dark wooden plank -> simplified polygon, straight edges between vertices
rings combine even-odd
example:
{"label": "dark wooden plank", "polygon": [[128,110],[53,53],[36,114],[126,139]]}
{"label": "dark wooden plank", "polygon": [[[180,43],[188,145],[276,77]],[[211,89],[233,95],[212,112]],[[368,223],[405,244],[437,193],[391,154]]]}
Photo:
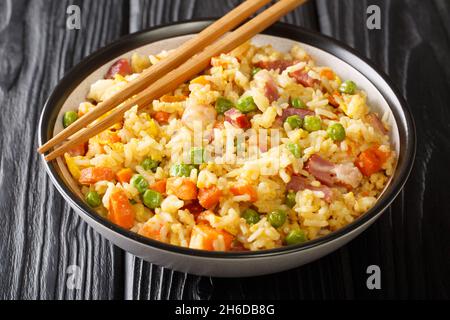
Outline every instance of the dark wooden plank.
{"label": "dark wooden plank", "polygon": [[[305,298],[309,299],[358,298],[446,298],[450,297],[449,256],[450,248],[448,232],[450,226],[449,207],[446,197],[449,184],[449,171],[445,169],[449,161],[449,111],[446,107],[449,100],[450,64],[448,53],[450,48],[450,4],[444,0],[423,2],[402,0],[367,1],[345,0],[312,2],[284,19],[289,22],[320,30],[349,44],[376,63],[389,74],[407,98],[416,118],[418,137],[418,155],[413,174],[404,191],[380,220],[366,232],[348,245],[322,259],[297,269],[273,275],[242,279],[221,279],[188,275],[149,264],[117,249],[82,222],[59,196],[46,175],[35,152],[37,121],[44,101],[64,72],[89,53],[115,39],[121,34],[168,22],[201,17],[219,16],[241,1],[199,0],[117,0],[85,1],[5,0],[0,3],[0,109],[0,189],[0,298],[59,298],[70,299],[93,298],[180,299],[212,299]],[[80,4],[82,11],[82,29],[78,32],[65,30],[66,9],[69,4]],[[382,11],[382,30],[369,31],[365,27],[366,9],[369,4],[378,4]],[[369,291],[366,287],[366,267],[372,264],[380,265],[382,273],[382,291]],[[81,290],[67,290],[67,266],[74,264],[81,266],[83,277]]]}
{"label": "dark wooden plank", "polygon": [[[126,297],[137,299],[202,299],[225,298],[250,298],[261,297],[265,298],[287,296],[295,297],[299,295],[295,283],[287,289],[289,294],[283,294],[286,289],[283,279],[288,280],[293,274],[285,274],[267,277],[268,282],[264,281],[258,286],[259,281],[254,279],[243,280],[239,279],[229,279],[225,280],[194,276],[172,271],[143,261],[137,258],[130,256],[128,260],[127,292]],[[209,17],[219,17],[243,1],[214,0],[132,0],[130,6],[130,31],[137,31],[152,26],[175,21]],[[317,23],[314,2],[309,3],[283,18],[283,21],[300,25],[313,29],[317,29]],[[272,287],[268,290],[262,290],[261,286]]]}
{"label": "dark wooden plank", "polygon": [[[450,135],[450,112],[448,108],[450,80],[450,3],[444,0],[428,1],[331,1],[317,0],[321,31],[345,42],[373,61],[390,76],[406,98],[414,114],[418,137],[418,147],[415,168],[403,192],[396,200],[389,211],[367,232],[349,245],[351,268],[361,268],[369,263],[380,265],[383,277],[383,289],[379,292],[369,294],[363,284],[364,274],[356,276],[355,295],[364,298],[374,297],[385,298],[448,298],[450,294],[450,277],[447,271],[450,267],[450,240],[448,232],[450,225],[448,194],[450,171],[446,169],[449,162]],[[374,4],[381,8],[382,30],[369,30],[365,27],[367,6]]]}
{"label": "dark wooden plank", "polygon": [[[238,5],[243,0],[130,0],[130,32],[134,32],[140,30],[157,25],[173,22],[192,19],[201,18],[219,17]],[[314,29],[318,27],[316,16],[314,3],[312,2],[297,9],[281,19],[285,22],[293,23]]]}
{"label": "dark wooden plank", "polygon": [[[0,190],[0,221],[0,299],[20,298],[33,299],[76,299],[119,298],[123,296],[123,281],[122,277],[123,253],[97,234],[76,216],[52,185],[41,164],[41,160],[35,151],[37,146],[37,131],[38,118],[45,100],[64,73],[87,54],[119,37],[122,31],[122,22],[127,26],[128,20],[122,21],[123,0],[105,1],[27,1],[5,0],[0,2],[0,104],[1,108],[0,125]],[[66,9],[71,4],[78,4],[81,8],[81,31],[66,30]],[[65,283],[68,279],[67,268],[71,265],[79,265],[83,282],[79,290],[69,290]]]}

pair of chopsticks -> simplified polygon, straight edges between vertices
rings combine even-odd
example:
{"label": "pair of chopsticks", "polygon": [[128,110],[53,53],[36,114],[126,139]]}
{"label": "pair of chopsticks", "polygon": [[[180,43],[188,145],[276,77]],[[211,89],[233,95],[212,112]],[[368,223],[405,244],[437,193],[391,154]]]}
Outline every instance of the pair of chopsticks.
{"label": "pair of chopsticks", "polygon": [[[99,104],[86,114],[37,149],[42,155],[53,147],[57,147],[44,157],[46,161],[54,160],[72,148],[84,142],[122,120],[124,113],[135,105],[140,109],[148,105],[154,100],[174,90],[181,84],[185,82],[208,67],[211,58],[232,50],[268,27],[280,18],[307,0],[281,0],[232,32],[224,35],[238,25],[271,0],[247,0],[201,32],[196,36],[179,47],[166,58],[147,69],[136,79],[128,83],[126,87],[113,96]],[[116,108],[99,122],[92,123],[97,119],[114,108]]]}

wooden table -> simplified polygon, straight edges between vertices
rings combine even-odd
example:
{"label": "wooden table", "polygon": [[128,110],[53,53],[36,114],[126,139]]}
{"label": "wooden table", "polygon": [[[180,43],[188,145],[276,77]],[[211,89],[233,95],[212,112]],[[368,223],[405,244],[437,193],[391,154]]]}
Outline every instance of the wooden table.
{"label": "wooden table", "polygon": [[[0,299],[123,299],[213,299],[304,298],[313,299],[354,298],[375,299],[398,298],[449,298],[450,290],[450,2],[445,0],[424,1],[390,0],[353,0],[314,0],[287,16],[284,21],[319,31],[345,42],[370,59],[390,76],[407,99],[415,117],[418,136],[418,149],[415,167],[405,188],[387,212],[368,230],[345,247],[317,261],[291,271],[261,277],[238,279],[221,279],[187,275],[147,263],[124,252],[100,236],[78,217],[57,192],[44,171],[40,158],[36,152],[38,119],[45,100],[64,73],[87,55],[123,35],[149,27],[174,21],[220,16],[240,2],[229,0],[99,0],[95,1],[59,0],[0,0],[0,9]],[[379,265],[382,277],[382,290],[368,290],[366,286],[366,268],[370,265]],[[72,3],[81,7],[81,31],[66,29],[66,9]],[[381,8],[381,30],[367,30],[366,25],[366,9],[372,3]],[[72,290],[67,287],[69,265],[79,265],[82,277],[81,289]]]}

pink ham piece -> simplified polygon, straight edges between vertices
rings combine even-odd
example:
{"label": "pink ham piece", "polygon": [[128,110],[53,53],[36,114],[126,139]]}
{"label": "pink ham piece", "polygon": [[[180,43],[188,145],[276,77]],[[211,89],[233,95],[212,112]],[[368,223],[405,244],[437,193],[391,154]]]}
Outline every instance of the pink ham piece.
{"label": "pink ham piece", "polygon": [[276,85],[273,79],[271,77],[265,84],[264,91],[265,95],[268,99],[271,104],[274,101],[278,100],[279,96],[278,90]]}
{"label": "pink ham piece", "polygon": [[303,118],[308,115],[315,115],[314,111],[313,111],[306,109],[287,108],[283,110],[283,113],[281,117],[281,120],[284,121],[290,116],[294,115],[298,115],[302,118]]}
{"label": "pink ham piece", "polygon": [[300,191],[307,189],[313,191],[319,191],[323,192],[325,201],[329,203],[333,200],[333,190],[330,188],[326,186],[315,187],[311,185],[307,178],[306,178],[302,176],[295,176],[295,175],[291,177],[291,181],[287,184],[287,190]]}
{"label": "pink ham piece", "polygon": [[388,132],[383,123],[375,113],[369,113],[366,117],[369,124],[377,130],[384,135],[386,135]]}
{"label": "pink ham piece", "polygon": [[235,108],[232,108],[224,113],[225,119],[225,121],[227,121],[231,123],[231,124],[235,126],[243,129],[247,129],[251,127],[251,124],[249,120],[246,115],[245,115]]}
{"label": "pink ham piece", "polygon": [[124,76],[132,74],[132,70],[128,60],[124,58],[122,58],[117,60],[117,61],[113,63],[105,75],[104,79],[113,79],[116,74],[118,74],[122,76]]}
{"label": "pink ham piece", "polygon": [[301,84],[305,87],[315,87],[313,86],[320,83],[319,80],[311,78],[308,74],[307,72],[303,71],[303,69],[301,69],[289,73],[289,76],[295,79],[297,83]]}
{"label": "pink ham piece", "polygon": [[290,66],[291,66],[297,62],[290,60],[276,60],[272,61],[259,61],[254,65],[262,69],[271,70],[280,70],[280,72],[284,71],[284,70]]}
{"label": "pink ham piece", "polygon": [[282,127],[285,120],[290,116],[294,115],[298,115],[302,118],[303,118],[308,115],[314,115],[316,114],[312,111],[307,109],[299,109],[293,108],[289,107],[291,108],[284,109],[282,115],[277,117],[276,118],[272,126],[273,128],[277,128]]}
{"label": "pink ham piece", "polygon": [[333,170],[335,165],[331,162],[315,154],[310,157],[305,166],[305,169],[318,180],[322,183],[328,186],[334,186],[334,176]]}
{"label": "pink ham piece", "polygon": [[310,157],[305,165],[305,169],[318,180],[322,183],[330,187],[339,186],[344,186],[348,189],[356,188],[360,183],[362,179],[362,175],[358,168],[351,162],[339,164],[335,164],[315,154]]}

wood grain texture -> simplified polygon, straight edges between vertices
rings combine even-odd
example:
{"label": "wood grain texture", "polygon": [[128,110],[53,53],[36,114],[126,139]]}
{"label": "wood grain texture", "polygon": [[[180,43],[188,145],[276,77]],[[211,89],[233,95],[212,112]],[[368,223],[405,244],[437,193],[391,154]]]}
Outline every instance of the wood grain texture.
{"label": "wood grain texture", "polygon": [[[389,75],[407,100],[416,120],[418,145],[415,167],[408,182],[403,191],[388,211],[371,229],[349,245],[353,253],[362,252],[362,243],[366,241],[372,262],[380,265],[384,275],[384,287],[379,297],[388,298],[450,298],[450,278],[443,272],[450,269],[450,246],[448,235],[450,227],[450,206],[448,202],[449,172],[448,168],[450,144],[448,123],[450,115],[448,104],[450,97],[450,54],[450,3],[444,0],[428,1],[331,1],[317,0],[321,31],[349,44],[362,54],[370,59]],[[378,5],[381,10],[382,29],[371,31],[361,27],[365,24],[367,6],[372,4]],[[360,28],[360,32],[348,32]]]}
{"label": "wood grain texture", "polygon": [[[82,8],[82,29],[78,31],[66,30],[66,8],[74,1],[17,1],[7,0],[0,3],[1,24],[0,37],[1,66],[0,71],[0,103],[1,107],[0,128],[0,147],[1,151],[0,166],[0,205],[1,216],[0,243],[0,298],[51,299],[110,298],[123,297],[122,282],[115,280],[117,276],[122,277],[123,253],[101,237],[77,217],[54,188],[41,165],[41,158],[36,154],[38,118],[45,100],[64,73],[86,55],[120,36],[122,16],[120,10],[112,11],[104,4],[111,1],[99,1],[78,3]],[[68,290],[66,286],[67,276],[66,272],[69,265],[78,265],[82,273],[82,284],[80,290]],[[114,6],[121,7],[123,1],[114,1]]]}
{"label": "wood grain texture", "polygon": [[[347,246],[317,261],[296,269],[268,276],[239,279],[225,279],[195,276],[173,271],[142,261],[113,246],[80,220],[59,195],[45,173],[35,149],[38,118],[45,99],[65,72],[88,54],[123,34],[174,21],[220,16],[242,1],[234,0],[119,0],[76,1],[35,0],[2,0],[0,7],[0,191],[0,298],[87,299],[95,298],[172,299],[333,299],[450,298],[450,242],[449,236],[450,222],[448,196],[450,173],[447,166],[450,161],[450,112],[448,106],[450,99],[450,3],[445,0],[422,1],[404,0],[316,0],[287,16],[285,21],[323,32],[345,42],[370,59],[389,75],[407,99],[416,119],[418,138],[418,150],[415,168],[404,190],[383,216],[370,228]],[[66,9],[69,4],[78,4],[82,11],[82,30],[70,31],[65,28]],[[371,4],[380,5],[383,29],[370,31],[366,27],[366,7]],[[373,264],[379,265],[382,273],[382,290],[368,290],[366,286],[366,267]],[[82,269],[82,285],[80,290],[67,290],[67,266],[77,264]]]}

